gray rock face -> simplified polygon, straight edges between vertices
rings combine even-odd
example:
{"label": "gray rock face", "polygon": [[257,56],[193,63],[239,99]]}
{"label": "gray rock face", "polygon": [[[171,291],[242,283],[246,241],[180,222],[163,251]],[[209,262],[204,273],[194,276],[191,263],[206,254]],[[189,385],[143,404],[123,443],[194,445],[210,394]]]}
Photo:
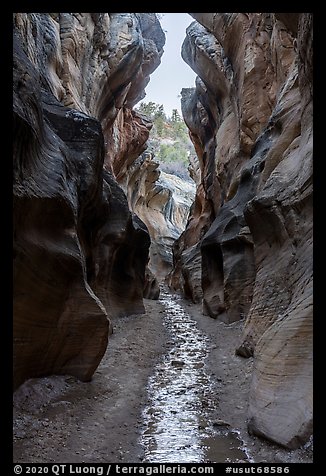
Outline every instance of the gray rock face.
{"label": "gray rock face", "polygon": [[[254,299],[244,330],[244,343],[252,336],[251,342],[256,345],[254,349],[255,363],[250,400],[248,426],[250,431],[259,434],[290,448],[295,448],[306,442],[312,434],[313,424],[312,348],[313,306],[312,204],[312,14],[302,14],[299,19],[298,30],[299,69],[298,78],[300,97],[300,126],[301,133],[290,145],[284,154],[284,158],[267,181],[265,187],[248,206],[246,217],[250,225],[257,248],[258,264]],[[263,291],[269,284],[272,304],[266,314],[258,314],[261,300],[267,297]],[[270,252],[266,254],[266,242],[271,243]],[[251,332],[255,326],[257,331]]]}
{"label": "gray rock face", "polygon": [[189,26],[181,55],[198,75],[195,89],[182,90],[182,110],[198,155],[201,179],[198,183],[195,202],[186,229],[174,246],[175,266],[170,281],[173,288],[181,288],[186,296],[197,302],[202,298],[204,312],[227,323],[246,317],[242,338],[236,352],[243,356],[255,355],[255,363],[249,412],[249,430],[291,448],[306,442],[312,431],[311,371],[312,367],[312,148],[312,14],[192,13],[196,21]]}
{"label": "gray rock face", "polygon": [[[154,14],[63,13],[59,14],[36,14],[16,13],[14,17],[14,316],[14,387],[19,386],[25,379],[50,374],[72,374],[83,380],[90,380],[105,351],[113,317],[143,312],[143,292],[147,282],[145,275],[150,239],[145,224],[130,212],[125,195],[110,172],[121,154],[119,147],[114,148],[111,144],[129,142],[115,123],[122,117],[129,117],[129,126],[146,131],[138,142],[129,147],[134,159],[142,152],[149,128],[146,122],[140,124],[130,108],[143,94],[143,85],[158,64],[164,42],[164,35]],[[104,170],[109,156],[112,160]]]}

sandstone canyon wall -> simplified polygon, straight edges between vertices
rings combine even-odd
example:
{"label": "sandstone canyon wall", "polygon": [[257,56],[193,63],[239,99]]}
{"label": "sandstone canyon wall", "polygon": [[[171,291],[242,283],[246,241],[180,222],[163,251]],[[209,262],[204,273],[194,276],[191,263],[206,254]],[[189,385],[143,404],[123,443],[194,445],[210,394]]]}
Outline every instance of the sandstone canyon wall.
{"label": "sandstone canyon wall", "polygon": [[204,313],[228,323],[245,318],[242,339],[237,349],[238,354],[246,357],[254,355],[255,365],[252,382],[248,419],[248,430],[290,448],[296,447],[307,441],[312,432],[312,14],[232,13],[191,13],[196,20],[189,26],[181,55],[197,74],[196,88],[182,90],[182,111],[199,158],[199,178],[195,201],[186,229],[174,246],[174,270],[170,277],[171,287],[183,290],[184,295],[195,302],[202,301]]}
{"label": "sandstone canyon wall", "polygon": [[118,13],[84,13],[36,14],[16,13],[14,17],[14,306],[14,387],[18,386],[28,378],[54,373],[69,373],[85,381],[90,379],[105,351],[113,317],[143,311],[143,291],[146,286],[145,275],[150,239],[146,225],[129,210],[126,197],[116,180],[144,150],[150,127],[148,121],[133,111],[133,105],[144,96],[144,88],[149,80],[149,75],[159,64],[166,38],[154,14]]}
{"label": "sandstone canyon wall", "polygon": [[150,256],[149,267],[158,279],[163,281],[172,268],[173,262],[172,247],[174,242],[185,229],[189,213],[195,194],[195,183],[184,180],[175,175],[168,174],[159,169],[159,163],[155,161],[155,157],[150,152],[145,152],[129,168],[125,176],[125,187],[130,207],[142,220],[146,224],[152,240],[150,248]]}

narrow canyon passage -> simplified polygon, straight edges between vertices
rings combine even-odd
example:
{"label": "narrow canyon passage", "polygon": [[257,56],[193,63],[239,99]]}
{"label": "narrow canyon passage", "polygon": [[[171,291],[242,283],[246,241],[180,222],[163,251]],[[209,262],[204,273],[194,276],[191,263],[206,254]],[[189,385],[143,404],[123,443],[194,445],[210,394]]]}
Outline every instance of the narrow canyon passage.
{"label": "narrow canyon passage", "polygon": [[[146,99],[146,88],[169,48],[162,14],[152,13],[14,13],[13,84],[14,136],[13,159],[13,296],[14,461],[18,463],[209,462],[279,463],[312,462],[313,426],[312,350],[313,324],[313,180],[312,153],[313,85],[313,13],[198,13],[166,15],[190,15],[179,50],[175,51],[196,75],[193,87],[182,80],[179,108],[166,115],[163,105]],[[162,91],[179,76],[172,60],[168,60],[167,79],[163,81]]]}
{"label": "narrow canyon passage", "polygon": [[235,356],[233,349],[241,331],[242,324],[238,322],[230,326],[202,316],[200,305],[190,304],[177,295],[172,295],[164,288],[158,301],[145,300],[146,314],[119,318],[114,323],[114,331],[105,355],[91,382],[83,383],[70,376],[56,376],[28,380],[14,393],[14,462],[40,462],[85,463],[102,462],[245,462],[309,461],[310,453],[304,448],[290,451],[248,435],[246,428],[246,418],[252,361]]}
{"label": "narrow canyon passage", "polygon": [[212,346],[207,334],[200,331],[195,321],[180,303],[180,298],[171,295],[165,291],[161,299],[165,309],[163,316],[163,321],[170,337],[168,344],[168,351],[156,367],[154,373],[148,381],[149,403],[143,412],[145,423],[145,429],[141,440],[145,449],[145,462],[218,462],[248,460],[245,448],[240,448],[241,443],[232,431],[222,432],[214,431],[213,426],[228,427],[228,423],[222,420],[212,421],[212,414],[214,407],[218,405],[218,398],[213,389],[213,381],[206,371],[205,360]]}

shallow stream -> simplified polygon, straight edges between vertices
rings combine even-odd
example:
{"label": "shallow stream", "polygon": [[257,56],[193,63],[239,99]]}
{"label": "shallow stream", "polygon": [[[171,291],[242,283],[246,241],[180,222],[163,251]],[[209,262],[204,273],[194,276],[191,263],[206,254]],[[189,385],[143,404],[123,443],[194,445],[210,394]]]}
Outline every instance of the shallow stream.
{"label": "shallow stream", "polygon": [[218,400],[214,394],[213,384],[206,370],[205,359],[211,346],[209,338],[198,329],[196,322],[181,305],[181,299],[177,296],[173,296],[162,290],[160,299],[165,309],[163,320],[169,334],[169,348],[163,359],[157,364],[154,374],[150,377],[147,388],[149,404],[143,411],[144,429],[141,440],[145,453],[144,462],[186,463],[229,462],[250,461],[245,447],[239,438],[236,430],[230,428],[220,420],[212,420],[212,412]]}

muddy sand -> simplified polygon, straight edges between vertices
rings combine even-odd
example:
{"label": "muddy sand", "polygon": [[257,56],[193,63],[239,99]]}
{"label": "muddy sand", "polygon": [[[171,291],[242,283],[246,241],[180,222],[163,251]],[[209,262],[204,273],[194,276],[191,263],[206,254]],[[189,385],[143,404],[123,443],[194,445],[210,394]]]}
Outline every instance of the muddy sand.
{"label": "muddy sand", "polygon": [[164,290],[159,301],[145,300],[146,314],[115,319],[113,323],[114,333],[110,338],[107,351],[91,382],[83,383],[70,376],[54,376],[26,381],[14,394],[14,462],[45,463],[78,463],[203,462],[266,462],[271,463],[312,462],[312,447],[310,443],[300,449],[291,451],[247,434],[246,418],[253,359],[245,359],[235,355],[234,350],[238,342],[243,322],[227,325],[202,315],[201,306],[192,304]]}

